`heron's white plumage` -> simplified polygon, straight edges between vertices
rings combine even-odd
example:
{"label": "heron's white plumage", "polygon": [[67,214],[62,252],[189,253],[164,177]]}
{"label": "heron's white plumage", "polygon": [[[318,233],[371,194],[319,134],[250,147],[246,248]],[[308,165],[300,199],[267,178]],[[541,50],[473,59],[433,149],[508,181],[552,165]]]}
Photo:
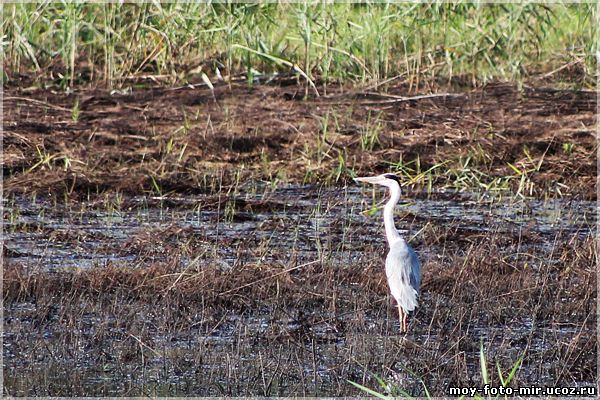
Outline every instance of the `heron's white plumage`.
{"label": "heron's white plumage", "polygon": [[420,263],[416,254],[396,230],[394,220],[394,209],[400,198],[401,192],[397,176],[390,174],[384,174],[379,176],[355,178],[356,181],[381,185],[389,188],[390,198],[384,208],[384,221],[386,236],[390,250],[386,258],[386,273],[391,293],[397,302],[399,309],[401,324],[401,330],[406,330],[406,313],[414,310],[418,303],[419,290],[421,278]]}
{"label": "heron's white plumage", "polygon": [[386,259],[386,274],[391,293],[400,307],[407,311],[413,311],[418,304],[418,299],[420,283],[420,264],[415,252],[412,248],[408,246],[404,240],[400,239],[392,245]]}

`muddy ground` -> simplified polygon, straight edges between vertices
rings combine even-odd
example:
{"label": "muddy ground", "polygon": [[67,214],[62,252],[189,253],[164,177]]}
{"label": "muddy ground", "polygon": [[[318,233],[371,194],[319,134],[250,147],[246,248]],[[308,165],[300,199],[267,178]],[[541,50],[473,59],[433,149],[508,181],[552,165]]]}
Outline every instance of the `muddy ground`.
{"label": "muddy ground", "polygon": [[406,101],[401,97],[411,97],[406,86],[388,87],[386,93],[329,87],[327,96],[303,100],[304,90],[295,86],[229,86],[222,84],[213,93],[205,87],[136,90],[129,94],[83,91],[68,94],[37,90],[29,91],[8,88],[4,94],[4,175],[6,192],[70,194],[87,196],[112,191],[133,195],[152,192],[200,193],[217,179],[229,185],[237,181],[278,179],[289,182],[344,182],[350,173],[367,174],[389,170],[400,161],[415,175],[445,162],[443,169],[435,169],[434,183],[469,190],[476,179],[488,184],[495,178],[515,177],[511,182],[513,190],[524,173],[532,183],[532,190],[540,195],[570,194],[587,199],[595,199],[596,153],[596,92],[525,88],[520,92],[510,85],[498,84],[452,96],[444,96]]}
{"label": "muddy ground", "polygon": [[[433,395],[444,396],[451,385],[482,385],[479,353],[482,342],[494,383],[499,383],[496,362],[505,375],[522,358],[522,365],[510,385],[593,385],[596,378],[596,247],[593,240],[596,221],[596,93],[493,84],[477,90],[449,90],[450,96],[419,97],[401,85],[359,90],[330,86],[325,96],[303,99],[305,91],[289,80],[267,85],[221,84],[212,92],[205,87],[138,88],[129,93],[79,89],[69,93],[10,87],[4,89],[4,392],[11,395],[97,396],[180,395],[351,395],[360,393],[348,380],[380,390],[375,375],[414,395],[425,395],[422,380]],[[408,237],[423,261],[423,294],[406,335],[399,335],[395,309],[389,304],[384,273],[381,214],[368,212],[384,195],[351,184],[350,176],[397,170],[404,182],[406,198],[397,213],[398,228]]]}

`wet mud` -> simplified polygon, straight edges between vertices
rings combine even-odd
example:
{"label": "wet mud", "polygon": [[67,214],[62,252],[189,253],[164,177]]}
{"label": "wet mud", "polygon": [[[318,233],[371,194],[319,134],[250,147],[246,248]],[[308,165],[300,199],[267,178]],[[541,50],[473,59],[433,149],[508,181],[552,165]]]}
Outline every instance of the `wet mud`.
{"label": "wet mud", "polygon": [[516,191],[523,176],[531,183],[526,194],[540,196],[575,195],[589,200],[596,199],[596,92],[524,87],[521,91],[507,84],[491,84],[484,88],[448,90],[453,95],[421,98],[402,85],[386,87],[386,93],[329,86],[326,96],[303,100],[302,89],[295,86],[229,86],[222,84],[211,91],[205,87],[151,88],[122,93],[80,89],[69,94],[8,88],[4,92],[4,175],[6,191],[88,197],[111,191],[132,195],[148,192],[197,194],[218,189],[215,185],[228,185],[255,180],[278,181],[297,183],[341,183],[352,173],[365,174],[398,169],[413,177],[435,168],[431,183],[416,179],[415,184],[423,188],[428,184],[462,190],[479,182],[477,189],[494,188],[494,180],[511,177],[506,186]]}
{"label": "wet mud", "polygon": [[[4,94],[4,388],[5,394],[56,396],[315,396],[361,395],[347,380],[380,390],[375,376],[416,396],[425,396],[423,381],[432,395],[444,396],[450,386],[482,386],[479,353],[482,342],[490,372],[499,365],[505,375],[522,358],[512,386],[546,385],[593,386],[597,375],[595,201],[595,94],[492,85],[457,96],[394,102],[375,94],[332,88],[326,98],[304,100],[294,86],[216,87],[215,98],[204,88],[147,89],[121,94],[82,91],[67,95],[7,88]],[[380,210],[385,192],[352,184],[349,175],[387,171],[400,160],[419,160],[421,172],[444,161],[450,165],[470,157],[470,165],[490,182],[516,173],[508,163],[527,172],[527,189],[519,190],[520,179],[508,180],[507,187],[477,191],[456,184],[457,175],[441,173],[406,186],[396,213],[396,225],[416,250],[423,264],[422,294],[406,335],[399,333],[397,314],[389,298],[383,265],[386,248]],[[372,126],[377,126],[377,141],[369,142]],[[493,384],[500,384],[497,374],[491,372]]]}

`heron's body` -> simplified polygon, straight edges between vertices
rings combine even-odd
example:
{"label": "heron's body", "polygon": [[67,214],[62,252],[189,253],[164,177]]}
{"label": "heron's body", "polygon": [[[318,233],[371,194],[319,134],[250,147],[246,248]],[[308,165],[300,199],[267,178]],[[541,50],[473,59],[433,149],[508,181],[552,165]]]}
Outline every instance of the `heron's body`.
{"label": "heron's body", "polygon": [[398,305],[405,312],[413,311],[418,304],[418,299],[420,283],[420,265],[416,254],[412,248],[407,245],[402,238],[391,247],[386,258],[386,273],[391,293]]}
{"label": "heron's body", "polygon": [[386,258],[386,274],[391,293],[397,303],[402,332],[407,330],[407,313],[414,310],[418,303],[419,290],[421,278],[420,269],[420,263],[416,254],[396,230],[393,218],[394,208],[400,198],[400,189],[398,178],[391,174],[384,174],[376,177],[356,178],[357,181],[382,185],[388,187],[390,192],[390,198],[384,208],[384,221],[387,240],[390,249]]}

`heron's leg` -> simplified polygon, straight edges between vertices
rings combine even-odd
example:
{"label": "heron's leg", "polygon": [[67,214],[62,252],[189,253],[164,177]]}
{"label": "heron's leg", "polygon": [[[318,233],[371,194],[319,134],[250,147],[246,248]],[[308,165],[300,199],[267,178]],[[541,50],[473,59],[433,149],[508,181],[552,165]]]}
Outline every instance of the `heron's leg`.
{"label": "heron's leg", "polygon": [[400,305],[398,305],[399,317],[400,327],[400,331],[403,332],[405,331],[404,324],[405,313]]}
{"label": "heron's leg", "polygon": [[403,329],[406,333],[407,329],[407,321],[408,313],[404,313],[403,318],[402,325],[403,323]]}

